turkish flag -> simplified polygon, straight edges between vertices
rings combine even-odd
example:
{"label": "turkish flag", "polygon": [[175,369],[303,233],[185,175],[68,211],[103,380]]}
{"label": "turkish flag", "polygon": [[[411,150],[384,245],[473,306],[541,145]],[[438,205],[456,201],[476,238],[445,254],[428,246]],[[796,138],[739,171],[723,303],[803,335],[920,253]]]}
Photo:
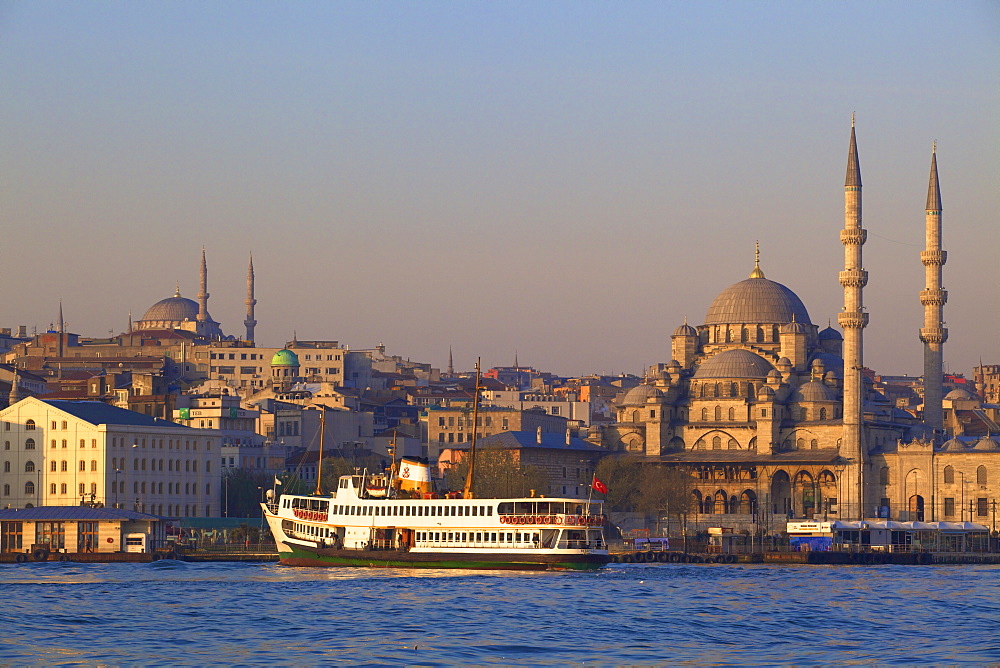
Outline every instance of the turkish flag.
{"label": "turkish flag", "polygon": [[594,490],[603,494],[607,494],[608,490],[608,487],[594,475],[592,483],[592,487]]}

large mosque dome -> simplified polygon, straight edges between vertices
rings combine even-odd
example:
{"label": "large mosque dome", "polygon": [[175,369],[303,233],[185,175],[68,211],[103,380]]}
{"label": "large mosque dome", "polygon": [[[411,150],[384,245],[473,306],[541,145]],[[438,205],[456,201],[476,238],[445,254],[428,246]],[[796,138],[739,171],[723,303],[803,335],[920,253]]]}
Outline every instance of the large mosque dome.
{"label": "large mosque dome", "polygon": [[795,322],[808,325],[812,324],[805,306],[796,294],[782,284],[760,277],[752,277],[730,286],[717,296],[708,310],[704,321],[704,325],[729,324],[782,324]]}
{"label": "large mosque dome", "polygon": [[173,321],[196,320],[199,308],[198,303],[193,300],[181,297],[178,293],[171,297],[160,300],[148,309],[142,318],[143,321]]}

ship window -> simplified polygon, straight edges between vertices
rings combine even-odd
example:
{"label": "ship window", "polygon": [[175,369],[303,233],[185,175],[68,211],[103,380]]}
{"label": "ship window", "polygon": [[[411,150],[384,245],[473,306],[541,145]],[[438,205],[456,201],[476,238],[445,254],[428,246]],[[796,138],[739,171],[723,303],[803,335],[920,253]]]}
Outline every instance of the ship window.
{"label": "ship window", "polygon": [[477,516],[478,514],[478,507],[474,506],[471,508],[472,514],[471,512],[472,516]]}
{"label": "ship window", "polygon": [[490,542],[497,542],[497,535],[495,532],[491,532],[493,533],[490,533],[491,539],[490,537]]}

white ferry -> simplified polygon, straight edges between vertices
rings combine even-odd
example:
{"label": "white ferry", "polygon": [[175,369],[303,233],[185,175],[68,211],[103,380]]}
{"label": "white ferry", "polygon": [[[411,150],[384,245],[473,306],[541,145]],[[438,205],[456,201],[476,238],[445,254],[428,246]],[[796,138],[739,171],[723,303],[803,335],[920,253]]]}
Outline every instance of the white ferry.
{"label": "white ferry", "polygon": [[[343,566],[553,570],[586,570],[599,568],[609,561],[603,530],[602,502],[563,498],[526,498],[500,499],[439,498],[419,486],[403,491],[385,483],[384,476],[349,475],[340,477],[336,491],[329,495],[272,495],[262,508],[276,542],[281,563],[296,566]],[[408,494],[417,498],[399,498]]]}

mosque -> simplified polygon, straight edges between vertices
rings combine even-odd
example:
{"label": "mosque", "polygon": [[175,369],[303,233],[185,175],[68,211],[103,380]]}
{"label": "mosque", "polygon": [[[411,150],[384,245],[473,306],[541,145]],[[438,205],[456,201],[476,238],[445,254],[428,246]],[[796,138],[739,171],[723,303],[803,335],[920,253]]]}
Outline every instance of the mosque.
{"label": "mosque", "polygon": [[[130,332],[145,333],[172,331],[190,332],[198,338],[210,340],[235,340],[236,336],[225,336],[219,323],[212,318],[208,311],[209,294],[207,290],[208,272],[204,247],[202,253],[200,275],[200,286],[197,302],[181,296],[178,286],[173,296],[160,300],[150,307],[140,319],[130,323]],[[244,324],[246,328],[246,341],[254,341],[254,329],[257,323],[254,317],[254,308],[257,302],[254,297],[254,278],[253,259],[251,254],[249,262],[247,281],[247,315]]]}
{"label": "mosque", "polygon": [[652,365],[644,382],[626,393],[617,405],[617,422],[603,429],[600,439],[607,448],[631,453],[650,464],[692,470],[690,508],[714,524],[745,526],[766,516],[853,520],[875,517],[909,520],[994,522],[1000,487],[1000,445],[990,437],[942,441],[942,347],[948,336],[942,318],[947,295],[940,282],[947,254],[941,248],[941,201],[935,148],[932,154],[926,211],[926,248],[921,254],[927,283],[919,295],[925,317],[918,336],[924,347],[924,400],[922,421],[889,402],[864,375],[863,333],[868,321],[862,294],[869,277],[862,264],[862,248],[868,232],[862,228],[861,177],[855,130],[852,120],[845,191],[845,225],[839,236],[845,248],[845,265],[838,278],[844,292],[844,306],[836,321],[843,332],[814,324],[804,304],[791,289],[766,277],[758,257],[749,277],[726,288],[713,300],[701,325],[681,324],[671,335],[671,362]]}

